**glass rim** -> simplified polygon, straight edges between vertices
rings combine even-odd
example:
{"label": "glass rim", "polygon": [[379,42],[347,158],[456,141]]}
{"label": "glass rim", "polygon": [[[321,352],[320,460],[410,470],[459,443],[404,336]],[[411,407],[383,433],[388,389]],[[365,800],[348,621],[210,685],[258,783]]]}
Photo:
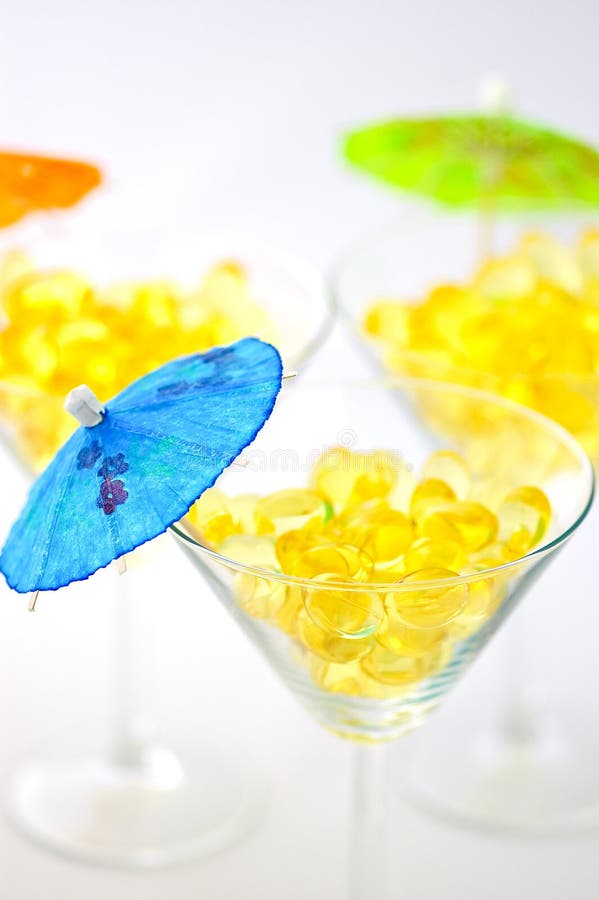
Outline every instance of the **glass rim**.
{"label": "glass rim", "polygon": [[[324,383],[317,381],[306,384],[307,389],[316,391],[337,386],[345,389],[349,387],[369,389],[400,386],[429,389],[449,393],[453,393],[494,404],[536,423],[545,430],[551,432],[579,461],[586,478],[588,490],[586,501],[573,522],[564,530],[550,540],[541,543],[526,554],[503,564],[476,572],[436,580],[413,582],[361,582],[344,580],[320,582],[315,579],[302,578],[266,569],[237,561],[214,550],[197,540],[185,529],[184,518],[168,527],[174,535],[191,549],[198,552],[224,567],[259,578],[306,589],[339,590],[358,593],[377,592],[404,592],[430,590],[475,582],[507,572],[542,558],[566,542],[574,533],[586,517],[593,503],[596,486],[595,472],[590,459],[579,443],[565,428],[546,416],[524,405],[484,390],[443,381],[405,376],[390,376],[376,379],[329,379]],[[291,390],[297,389],[297,385],[289,385]]]}

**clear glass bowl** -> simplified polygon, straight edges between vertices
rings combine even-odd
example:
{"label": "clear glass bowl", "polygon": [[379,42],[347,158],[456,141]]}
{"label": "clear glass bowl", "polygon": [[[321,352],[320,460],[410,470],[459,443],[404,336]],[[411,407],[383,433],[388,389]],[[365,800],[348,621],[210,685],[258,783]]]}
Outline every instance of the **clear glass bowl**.
{"label": "clear glass bowl", "polygon": [[[200,542],[184,524],[173,530],[244,630],[255,641],[290,688],[325,726],[344,736],[368,740],[391,739],[419,724],[439,701],[525,591],[549,556],[572,534],[588,510],[592,495],[592,469],[584,453],[566,431],[523,407],[469,389],[420,380],[392,379],[375,385],[351,383],[287,386],[272,418],[243,458],[244,466],[224,472],[216,484],[227,493],[264,495],[280,488],[305,484],[306,473],[320,450],[338,445],[390,451],[401,478],[418,469],[432,451],[441,447],[457,450],[475,474],[480,495],[534,484],[546,492],[554,512],[550,530],[543,543],[525,557],[488,570],[435,582],[349,583],[300,579],[228,560]],[[306,626],[304,609],[321,608],[331,606],[330,644],[307,643],[301,636]],[[396,640],[397,651],[383,652],[390,646],[382,611],[392,609],[403,632]],[[459,410],[459,422],[468,419],[470,428],[454,428],[455,419],[446,413]],[[344,618],[351,620],[345,631],[333,623]],[[381,666],[381,677],[371,674]]]}
{"label": "clear glass bowl", "polygon": [[[329,287],[342,316],[361,349],[384,370],[400,375],[431,378],[488,390],[529,406],[554,419],[574,434],[595,461],[599,456],[599,373],[583,374],[567,371],[538,372],[520,371],[516,356],[513,369],[506,365],[501,373],[454,364],[432,352],[399,349],[385,353],[379,341],[367,335],[364,326],[367,311],[376,299],[398,300],[404,303],[420,303],[437,285],[460,284],[469,280],[481,260],[477,254],[477,223],[474,217],[415,216],[404,223],[381,228],[355,243],[339,256],[330,272]],[[565,243],[572,241],[577,233],[592,224],[587,218],[560,219],[535,217],[511,222],[501,220],[496,225],[493,255],[512,252],[522,233],[543,232]]]}
{"label": "clear glass bowl", "polygon": [[[142,687],[151,682],[151,651],[138,652],[136,635],[145,633],[139,621],[148,605],[140,602],[133,571],[123,578],[116,574],[106,588],[114,606],[114,659],[107,660],[117,685],[110,753],[82,761],[37,759],[23,764],[10,783],[10,815],[22,832],[56,852],[96,863],[142,868],[161,866],[214,852],[234,840],[256,821],[258,776],[248,774],[235,761],[231,766],[209,742],[201,750],[202,759],[183,758],[158,742],[154,715]],[[276,340],[288,369],[303,369],[327,335],[334,313],[319,273],[307,263],[265,245],[243,239],[197,235],[160,229],[105,230],[63,228],[55,222],[52,229],[35,222],[4,236],[4,249],[22,248],[31,256],[36,268],[66,269],[88,276],[94,285],[107,286],[130,280],[137,282],[165,278],[185,287],[195,286],[215,263],[232,260],[241,263],[247,273],[251,295],[272,320]],[[4,447],[31,478],[77,425],[63,409],[64,397],[5,380],[0,383],[0,437]],[[137,338],[150,353],[151,334]],[[93,385],[101,399],[109,399],[98,383]],[[144,552],[160,553],[159,543]]]}
{"label": "clear glass bowl", "polygon": [[[388,791],[381,748],[371,745],[397,738],[420,725],[439,704],[455,682],[584,519],[592,502],[594,484],[593,467],[575,440],[564,429],[524,407],[465,387],[400,378],[370,383],[287,384],[268,423],[242,457],[243,466],[225,471],[216,484],[230,496],[247,493],[264,495],[283,488],[304,486],[315,459],[328,447],[349,447],[356,450],[386,449],[395,463],[399,479],[418,469],[431,452],[440,447],[458,450],[474,474],[481,499],[496,486],[539,485],[546,493],[554,509],[550,529],[541,544],[524,557],[504,565],[439,581],[387,583],[302,579],[242,563],[210,549],[184,521],[171,529],[202,579],[194,582],[190,575],[188,590],[201,596],[204,580],[291,692],[322,726],[356,742],[354,800],[348,871],[351,898],[385,896],[385,799]],[[452,409],[470,420],[472,428],[452,430]],[[445,748],[437,744],[436,758],[441,760]],[[393,629],[398,643],[388,644]]]}
{"label": "clear glass bowl", "polygon": [[[435,723],[435,734],[423,734],[414,744],[412,768],[404,779],[413,799],[440,814],[463,823],[523,833],[565,832],[599,825],[599,781],[589,763],[595,752],[585,725],[570,722],[547,697],[545,673],[535,671],[532,648],[537,638],[533,625],[522,621],[510,628],[511,670],[518,669],[518,678],[506,670],[505,681],[508,688],[492,714],[474,725],[465,748],[453,746],[450,726]],[[358,348],[377,369],[490,390],[553,417],[579,440],[596,466],[599,459],[599,373],[582,374],[560,371],[531,373],[519,371],[516,357],[513,369],[501,373],[453,365],[431,353],[395,351],[389,357],[364,330],[365,315],[377,297],[419,303],[437,285],[467,282],[479,262],[479,224],[473,216],[417,215],[369,234],[342,252],[330,270],[329,287]],[[561,218],[537,216],[495,223],[493,250],[499,255],[512,251],[523,233],[543,232],[566,244],[594,222],[587,216]],[[469,426],[458,409],[447,409],[448,425],[455,428]],[[441,760],[437,759],[435,745],[442,740],[449,750]],[[553,622],[556,635],[562,622]],[[584,646],[585,636],[581,633],[578,641]],[[535,691],[525,689],[533,681]]]}
{"label": "clear glass bowl", "polygon": [[[247,279],[251,299],[266,315],[266,322],[260,324],[256,335],[277,344],[288,370],[303,369],[327,336],[333,321],[333,306],[317,270],[302,260],[263,244],[233,237],[182,233],[160,230],[121,232],[116,230],[94,236],[66,230],[50,237],[36,230],[4,239],[4,250],[23,250],[32,260],[37,271],[71,271],[86,278],[94,286],[104,290],[126,283],[168,282],[188,293],[197,288],[215,265],[232,261],[241,265]],[[62,408],[64,397],[73,385],[69,383],[59,394],[44,388],[43,383],[33,384],[30,378],[8,379],[0,373],[0,428],[3,441],[21,461],[37,472],[42,469],[77,424]],[[140,322],[145,330],[138,337],[140,348],[147,356],[147,365],[137,356],[134,361],[134,378],[155,367],[148,324]],[[91,386],[101,399],[109,399],[102,391],[102,381],[99,375]],[[239,324],[238,338],[252,331],[252,322]],[[160,351],[160,360],[169,358],[167,348]],[[162,330],[159,340],[166,339]]]}

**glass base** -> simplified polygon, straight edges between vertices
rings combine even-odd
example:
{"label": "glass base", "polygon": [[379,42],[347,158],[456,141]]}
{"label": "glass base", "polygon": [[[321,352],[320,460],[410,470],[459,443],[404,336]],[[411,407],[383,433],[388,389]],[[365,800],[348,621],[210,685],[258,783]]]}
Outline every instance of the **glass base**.
{"label": "glass base", "polygon": [[504,722],[504,729],[478,734],[471,739],[457,729],[453,736],[445,728],[442,734],[421,734],[423,740],[412,746],[401,791],[412,803],[439,817],[460,825],[526,836],[564,836],[571,832],[599,828],[599,797],[598,742],[587,733],[576,733],[575,727],[562,730],[544,720],[538,721],[523,712]]}
{"label": "glass base", "polygon": [[161,747],[147,752],[142,766],[130,766],[98,760],[71,764],[59,763],[29,764],[16,772],[10,784],[9,813],[14,824],[28,837],[51,851],[86,862],[139,869],[155,868],[184,862],[217,852],[236,841],[257,823],[264,805],[264,792],[259,780],[242,779],[239,772],[212,758],[201,767],[196,760],[193,770],[185,769],[173,754]]}

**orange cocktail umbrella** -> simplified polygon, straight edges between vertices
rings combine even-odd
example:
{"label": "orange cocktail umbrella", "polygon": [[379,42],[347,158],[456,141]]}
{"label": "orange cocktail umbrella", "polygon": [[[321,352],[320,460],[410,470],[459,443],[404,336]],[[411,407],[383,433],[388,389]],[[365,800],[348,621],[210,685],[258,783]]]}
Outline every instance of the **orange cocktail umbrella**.
{"label": "orange cocktail umbrella", "polygon": [[102,179],[100,170],[94,165],[79,161],[10,152],[0,152],[0,228],[11,225],[30,213],[45,210],[68,208],[73,206],[92,190],[99,185]]}

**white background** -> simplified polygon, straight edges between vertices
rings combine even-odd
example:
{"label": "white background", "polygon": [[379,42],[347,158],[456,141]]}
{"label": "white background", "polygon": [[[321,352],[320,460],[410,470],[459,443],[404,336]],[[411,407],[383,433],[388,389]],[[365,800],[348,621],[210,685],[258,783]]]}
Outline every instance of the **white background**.
{"label": "white background", "polygon": [[[390,114],[471,108],[482,75],[498,70],[514,85],[518,110],[599,143],[596,91],[599,75],[599,7],[591,2],[413,2],[219,2],[4,2],[0,4],[0,145],[96,158],[109,171],[113,187],[127,198],[127,217],[148,223],[239,230],[294,251],[324,267],[342,244],[398,211],[398,199],[344,171],[335,144],[343,127]],[[271,805],[263,826],[242,844],[203,863],[151,875],[134,875],[67,864],[33,848],[0,825],[0,900],[207,898],[221,900],[236,898],[337,900],[345,895],[346,814],[348,807],[350,747],[319,731],[290,698],[177,555],[156,595],[148,600],[148,616],[160,634],[159,701],[168,742],[191,753],[199,745],[234,747],[240,758],[256,757],[271,780]],[[18,600],[3,588],[0,593],[0,760],[4,769],[31,753],[80,755],[101,745],[109,727],[108,608],[98,590],[47,600],[37,617],[27,616]],[[394,795],[390,829],[392,897],[414,900],[485,897],[489,900],[587,900],[599,892],[596,834],[551,841],[498,840],[445,826],[399,803]],[[557,699],[570,708],[591,742],[597,723],[596,585],[593,544],[596,515],[557,561],[536,596],[533,640]],[[498,694],[504,643],[500,638],[450,699],[442,715],[456,724],[481,714]],[[344,338],[338,333],[313,366],[313,375],[356,365]],[[2,509],[6,519],[18,509],[23,489],[6,463],[2,479]],[[393,750],[393,775],[401,776],[402,751]]]}

